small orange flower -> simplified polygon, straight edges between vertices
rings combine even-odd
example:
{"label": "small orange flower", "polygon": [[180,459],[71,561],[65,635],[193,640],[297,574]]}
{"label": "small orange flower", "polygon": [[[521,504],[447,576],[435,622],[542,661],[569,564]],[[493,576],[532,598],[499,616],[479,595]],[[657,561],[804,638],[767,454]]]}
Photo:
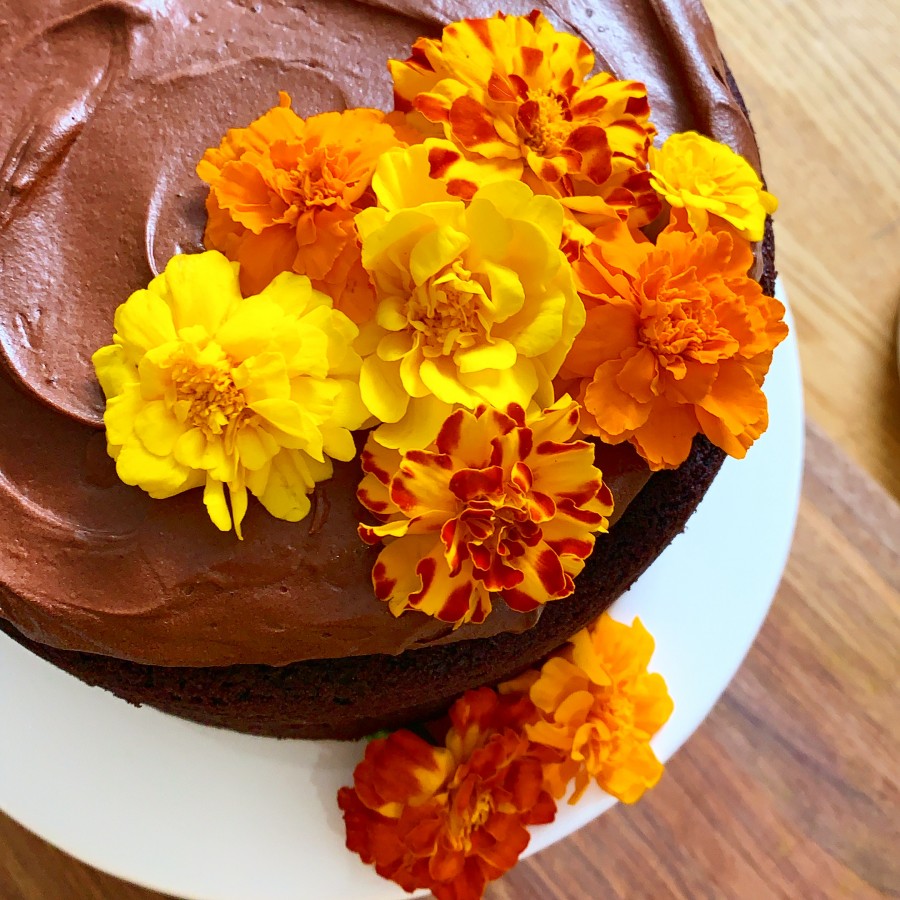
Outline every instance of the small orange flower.
{"label": "small orange flower", "polygon": [[389,602],[395,616],[413,608],[459,626],[465,622],[481,623],[490,611],[494,593],[515,611],[528,612],[545,602],[569,596],[593,546],[596,532],[606,530],[613,498],[594,462],[593,446],[572,439],[578,424],[578,406],[565,397],[554,406],[528,419],[520,406],[511,403],[506,413],[482,405],[473,413],[461,408],[447,417],[435,442],[425,449],[400,453],[382,447],[370,437],[361,459],[365,476],[357,493],[362,504],[385,521],[381,526],[360,525],[360,535],[369,543],[387,542],[372,571],[376,596]]}
{"label": "small orange flower", "polygon": [[406,62],[393,60],[388,64],[394,81],[396,109],[416,115],[417,124],[434,136],[445,136],[464,152],[466,157],[522,178],[537,193],[547,193],[560,199],[573,217],[592,228],[598,217],[617,216],[640,228],[658,215],[660,203],[652,189],[646,163],[655,128],[649,122],[649,107],[644,84],[617,80],[607,73],[592,75],[595,56],[584,40],[558,30],[537,10],[526,17],[498,15],[485,19],[468,19],[446,26],[441,40],[421,38],[414,44],[412,56]]}
{"label": "small orange flower", "polygon": [[582,418],[582,429],[613,445],[629,440],[654,470],[675,467],[688,457],[694,436],[701,432],[731,456],[741,458],[768,425],[767,401],[761,389],[774,349],[787,335],[782,303],[764,294],[758,283],[747,274],[754,260],[749,243],[726,226],[696,235],[688,228],[684,212],[678,210],[656,244],[638,239],[623,227],[612,229],[586,249],[573,266],[588,319],[561,371],[562,381],[581,397],[586,413]]}
{"label": "small orange flower", "polygon": [[524,730],[530,740],[559,754],[561,762],[544,761],[545,785],[555,797],[562,798],[574,778],[574,790],[569,802],[576,803],[592,781],[624,803],[635,803],[647,789],[656,785],[664,769],[648,742],[668,719],[674,707],[662,676],[646,672],[655,643],[638,618],[629,626],[616,622],[606,613],[593,625],[579,632],[537,672],[533,670],[499,688],[502,694],[510,696],[526,691],[537,712],[535,719],[525,721]]}
{"label": "small orange flower", "polygon": [[356,213],[374,203],[371,180],[377,161],[385,150],[405,146],[380,110],[357,109],[319,114],[304,120],[292,111],[288,94],[280,92],[280,104],[245,128],[230,129],[218,148],[208,148],[197,168],[198,175],[211,186],[207,201],[208,222],[204,236],[206,247],[218,250],[241,264],[241,284],[244,294],[258,294],[279,272],[290,271],[309,276],[315,288],[332,297],[335,307],[360,324],[374,313],[374,291],[362,266],[353,219]]}
{"label": "small orange flower", "polygon": [[501,876],[515,864],[530,840],[526,826],[551,822],[555,816],[555,803],[543,787],[542,767],[526,738],[508,727],[511,707],[492,690],[485,688],[467,693],[453,705],[444,746],[435,747],[405,729],[369,743],[363,760],[354,771],[354,788],[342,787],[337,797],[347,828],[347,847],[408,892],[427,887],[438,900],[479,900],[487,883]]}

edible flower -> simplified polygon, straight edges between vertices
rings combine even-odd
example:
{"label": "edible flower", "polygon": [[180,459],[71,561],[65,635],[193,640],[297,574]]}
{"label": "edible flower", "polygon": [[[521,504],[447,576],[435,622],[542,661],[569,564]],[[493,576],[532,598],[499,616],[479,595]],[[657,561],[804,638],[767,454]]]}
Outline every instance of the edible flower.
{"label": "edible flower", "polygon": [[216,251],[193,255],[176,255],[146,289],[136,291],[116,310],[113,343],[98,350],[92,358],[107,401],[105,415],[108,449],[121,479],[161,500],[200,486],[210,519],[222,531],[234,528],[239,538],[250,491],[275,518],[300,521],[310,510],[309,494],[317,483],[332,476],[331,459],[350,460],[356,455],[351,430],[359,428],[369,415],[360,401],[358,386],[360,359],[350,347],[358,329],[345,315],[333,309],[330,298],[312,288],[308,278],[289,273],[279,275],[259,294],[245,299],[240,292],[238,266]]}
{"label": "edible flower", "polygon": [[570,214],[591,228],[598,218],[617,216],[640,228],[657,216],[660,206],[646,171],[647,155],[655,130],[649,120],[649,106],[644,85],[634,81],[618,81],[608,73],[591,74],[596,60],[590,47],[578,37],[556,30],[546,17],[536,11],[525,17],[499,14],[492,18],[462,20],[444,27],[441,39],[419,38],[406,61],[393,60],[388,64],[394,81],[395,109],[411,114],[411,120],[428,135],[446,137],[472,160],[506,168],[513,178],[522,178],[537,193],[547,193],[561,200]]}
{"label": "edible flower", "polygon": [[530,841],[527,826],[551,822],[555,816],[555,804],[543,785],[542,767],[526,737],[508,726],[508,703],[487,687],[464,694],[449,712],[450,726],[442,746],[434,746],[405,729],[368,743],[363,761],[354,770],[354,786],[340,789],[337,801],[345,819],[347,848],[405,890],[429,889],[438,900],[479,900],[487,884],[511,869]]}
{"label": "edible flower", "polygon": [[650,739],[670,717],[673,704],[662,676],[646,672],[654,649],[654,641],[638,618],[630,626],[617,622],[605,613],[594,624],[579,632],[537,670],[532,670],[499,688],[504,695],[526,692],[536,710],[537,717],[523,726],[528,739],[561,755],[558,761],[544,763],[545,786],[559,800],[575,782],[569,803],[576,803],[592,781],[624,803],[633,803],[658,782],[664,769],[650,745]]}
{"label": "edible flower", "polygon": [[353,220],[356,213],[375,202],[370,183],[378,159],[386,150],[405,145],[380,111],[366,108],[324,113],[303,119],[292,110],[290,96],[281,91],[279,104],[246,127],[229,130],[218,148],[207,149],[196,171],[210,187],[207,202],[208,221],[204,236],[205,247],[218,250],[241,264],[241,285],[246,295],[259,293],[279,272],[290,271],[310,277],[315,288],[333,297],[334,305],[357,323],[368,320],[374,308],[374,296],[367,274],[363,271]]}
{"label": "edible flower", "polygon": [[751,241],[759,241],[763,238],[766,216],[775,212],[778,205],[777,199],[765,190],[759,177],[748,161],[727,146],[695,132],[672,134],[659,149],[650,148],[649,159],[652,186],[673,208],[686,210],[691,228],[698,233],[707,231],[711,215],[732,225],[741,236]]}
{"label": "edible flower", "polygon": [[407,610],[417,610],[458,626],[466,622],[482,623],[491,610],[493,598],[500,598],[513,610],[526,613],[549,601],[569,596],[593,546],[596,532],[606,530],[613,498],[594,462],[593,446],[573,438],[579,419],[579,407],[566,396],[542,413],[528,418],[520,406],[510,403],[505,412],[483,405],[474,412],[459,408],[445,420],[433,445],[403,454],[384,448],[370,437],[361,458],[365,476],[357,493],[361,503],[383,520],[381,525],[360,525],[360,536],[369,544],[385,543],[372,572],[375,591],[397,617]]}
{"label": "edible flower", "polygon": [[374,320],[362,327],[358,346],[364,359],[360,383],[363,400],[382,424],[375,432],[375,439],[384,446],[403,450],[426,447],[456,404],[473,410],[484,403],[501,407],[512,401],[525,408],[548,406],[554,401],[552,382],[584,321],[584,308],[576,292],[570,264],[560,249],[564,211],[555,199],[536,195],[522,182],[497,181],[481,187],[468,203],[450,196],[443,181],[431,176],[425,147],[385,154],[377,169],[374,183],[380,206],[365,210],[355,218],[362,245],[362,261],[376,289],[377,305]]}
{"label": "edible flower", "polygon": [[611,444],[630,441],[653,469],[676,467],[688,457],[694,436],[701,432],[732,457],[741,458],[768,425],[767,402],[761,388],[775,348],[787,335],[782,303],[766,295],[749,273],[754,258],[749,243],[726,227],[697,234],[690,230],[683,211],[677,211],[655,245],[621,228],[613,239],[599,240],[586,248],[574,265],[580,293],[587,307],[587,323],[575,342],[562,371],[563,382],[583,403],[582,429]]}

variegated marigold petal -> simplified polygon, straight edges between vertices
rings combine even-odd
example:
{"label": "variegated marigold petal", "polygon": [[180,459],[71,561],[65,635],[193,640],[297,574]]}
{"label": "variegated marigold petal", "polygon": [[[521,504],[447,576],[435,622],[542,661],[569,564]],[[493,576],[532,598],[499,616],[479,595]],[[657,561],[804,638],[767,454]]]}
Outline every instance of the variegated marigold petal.
{"label": "variegated marigold petal", "polygon": [[373,574],[377,597],[389,601],[395,616],[412,608],[457,625],[482,622],[491,609],[492,595],[499,594],[512,609],[527,613],[543,603],[572,594],[575,578],[593,546],[593,532],[605,530],[612,497],[593,463],[593,450],[586,442],[545,440],[536,447],[533,435],[570,438],[578,420],[578,406],[567,397],[542,414],[529,416],[515,403],[503,412],[483,404],[474,413],[461,408],[450,414],[441,425],[436,442],[425,449],[396,454],[393,473],[381,467],[379,453],[364,452],[365,475],[358,496],[385,524],[360,526],[360,534],[366,542],[388,541]]}
{"label": "variegated marigold petal", "polygon": [[[645,225],[657,216],[661,205],[645,171],[648,152],[655,130],[650,121],[646,90],[639,82],[615,80],[608,72],[590,76],[594,55],[582,39],[556,30],[541,13],[525,17],[499,15],[488,19],[470,19],[445,27],[441,40],[418,41],[408,61],[390,61],[397,108],[414,114],[425,127],[441,133],[473,167],[458,181],[478,183],[477,168],[488,169],[492,178],[505,166],[516,180],[521,174],[534,191],[563,199],[582,197],[595,202],[590,208],[593,215],[627,219],[634,228]],[[462,165],[445,151],[446,167]],[[574,221],[583,215],[577,203],[570,210]],[[584,222],[591,229],[595,225],[589,213]],[[466,196],[466,186],[456,195]]]}

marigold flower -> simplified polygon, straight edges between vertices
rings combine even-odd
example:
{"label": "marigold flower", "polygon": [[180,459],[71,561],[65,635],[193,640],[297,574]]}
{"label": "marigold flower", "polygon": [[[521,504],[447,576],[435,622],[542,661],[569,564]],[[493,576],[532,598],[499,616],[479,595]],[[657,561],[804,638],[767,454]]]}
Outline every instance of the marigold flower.
{"label": "marigold flower", "polygon": [[651,148],[649,156],[652,187],[673,207],[686,209],[689,223],[695,232],[702,233],[708,229],[710,214],[734,226],[740,235],[751,241],[759,241],[763,238],[766,215],[774,213],[778,205],[777,199],[765,190],[758,175],[746,160],[727,146],[694,131],[671,135],[659,149]]}
{"label": "marigold flower", "polygon": [[370,109],[351,109],[340,112],[326,112],[304,120],[292,111],[288,94],[280,92],[280,104],[245,128],[230,129],[218,148],[209,148],[196,168],[198,175],[211,186],[207,200],[208,222],[203,239],[207,248],[219,250],[241,264],[241,285],[246,295],[259,293],[279,272],[290,271],[309,276],[315,288],[333,297],[335,306],[358,323],[368,319],[374,308],[374,293],[362,265],[352,217],[375,201],[369,183],[380,155],[389,149],[404,145],[381,111]]}
{"label": "marigold flower", "polygon": [[[213,523],[223,531],[234,527],[239,537],[250,490],[273,516],[293,522],[302,519],[311,508],[307,495],[318,481],[331,477],[331,458],[349,460],[356,454],[351,432],[369,416],[358,396],[359,356],[349,347],[357,334],[356,326],[304,277],[284,272],[257,296],[242,298],[236,265],[216,251],[199,254],[175,256],[145,290],[138,290],[116,309],[114,343],[98,350],[92,358],[107,401],[105,416],[109,454],[115,458],[118,475],[127,484],[139,486],[155,498],[166,498],[203,485],[203,499]],[[231,511],[224,495],[227,484]]]}
{"label": "marigold flower", "polygon": [[576,804],[592,781],[624,803],[633,803],[658,782],[664,769],[648,742],[672,714],[673,704],[662,676],[646,672],[654,647],[654,640],[637,618],[631,626],[619,623],[605,613],[594,624],[576,634],[537,671],[532,670],[499,688],[506,697],[526,692],[538,715],[525,721],[524,730],[530,741],[559,753],[561,762],[544,762],[545,785],[555,798],[562,798],[574,778],[574,789],[569,803]]}
{"label": "marigold flower", "polygon": [[512,401],[526,408],[553,403],[552,381],[584,320],[583,305],[576,293],[570,264],[559,248],[564,215],[560,204],[549,197],[537,197],[520,182],[500,181],[483,186],[468,203],[450,198],[443,181],[430,177],[424,147],[407,151],[388,153],[379,164],[374,183],[382,208],[370,208],[356,216],[364,263],[376,288],[378,303],[374,320],[363,327],[359,344],[364,360],[361,376],[362,397],[374,415],[384,423],[374,434],[382,445],[402,449],[427,446],[456,404],[473,409],[485,403],[501,407]]}
{"label": "marigold flower", "polygon": [[370,437],[362,456],[364,476],[357,495],[364,506],[384,520],[384,525],[360,525],[360,536],[369,543],[386,542],[372,572],[376,595],[389,603],[394,616],[412,608],[458,626],[466,622],[481,623],[490,612],[494,595],[516,611],[527,612],[546,602],[569,596],[593,546],[596,532],[606,530],[613,498],[594,462],[593,446],[572,439],[578,425],[578,405],[566,398],[528,421],[521,407],[510,403],[506,413],[482,405],[473,413],[459,408],[445,420],[434,445],[402,454],[382,447]]}
{"label": "marigold flower", "polygon": [[507,166],[486,160],[473,161],[451,142],[441,138],[428,137],[407,148],[390,152],[379,164],[373,177],[373,183],[380,207],[389,211],[415,207],[427,201],[459,199],[471,200],[480,188],[498,181],[519,181],[518,175]]}
{"label": "marigold flower", "polygon": [[586,325],[576,341],[562,371],[563,381],[581,397],[583,405],[582,428],[612,445],[629,439],[653,469],[676,467],[688,457],[694,436],[701,432],[731,456],[741,458],[768,425],[767,403],[761,387],[770,364],[773,350],[787,334],[782,303],[764,294],[758,283],[747,274],[754,260],[748,242],[726,229],[696,235],[689,230],[682,214],[676,215],[655,246],[620,228],[614,238],[594,242],[574,265],[581,295],[588,308]]}
{"label": "marigold flower", "polygon": [[426,133],[446,136],[471,159],[505,167],[517,178],[521,177],[537,192],[560,198],[571,214],[590,226],[598,216],[620,216],[635,228],[645,225],[658,215],[659,202],[650,186],[646,156],[656,129],[649,122],[649,106],[644,85],[631,81],[617,81],[608,72],[592,76],[594,54],[582,39],[556,30],[537,10],[525,18],[500,14],[488,19],[468,19],[446,26],[441,40],[420,38],[407,62],[393,60],[388,64],[394,80],[396,109],[412,114]]}
{"label": "marigold flower", "polygon": [[479,900],[487,884],[511,869],[529,842],[528,825],[549,823],[555,816],[555,803],[543,788],[541,763],[532,755],[529,740],[506,726],[505,702],[487,687],[465,694],[450,710],[450,727],[444,746],[436,747],[404,729],[369,743],[364,758],[354,771],[354,788],[342,787],[337,797],[347,828],[347,847],[384,877],[393,880],[408,892],[427,887],[438,900]]}

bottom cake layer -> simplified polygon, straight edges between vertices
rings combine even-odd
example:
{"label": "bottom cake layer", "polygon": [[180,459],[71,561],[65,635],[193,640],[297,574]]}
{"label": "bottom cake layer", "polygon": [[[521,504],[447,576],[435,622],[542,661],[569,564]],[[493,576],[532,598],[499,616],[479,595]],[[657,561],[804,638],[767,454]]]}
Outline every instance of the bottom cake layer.
{"label": "bottom cake layer", "polygon": [[25,647],[88,684],[105,688],[134,705],[146,704],[196,722],[254,734],[286,738],[351,739],[440,714],[463,690],[504,680],[541,659],[598,616],[635,581],[685,525],[721,466],[725,455],[702,437],[696,438],[689,460],[676,470],[656,473],[608,535],[600,536],[571,597],[547,604],[536,626],[526,632],[408,651],[396,657],[380,655],[300,662],[282,667],[252,665],[206,668],[148,666],[92,654],[55,649],[27,639],[1,618],[0,628]]}

